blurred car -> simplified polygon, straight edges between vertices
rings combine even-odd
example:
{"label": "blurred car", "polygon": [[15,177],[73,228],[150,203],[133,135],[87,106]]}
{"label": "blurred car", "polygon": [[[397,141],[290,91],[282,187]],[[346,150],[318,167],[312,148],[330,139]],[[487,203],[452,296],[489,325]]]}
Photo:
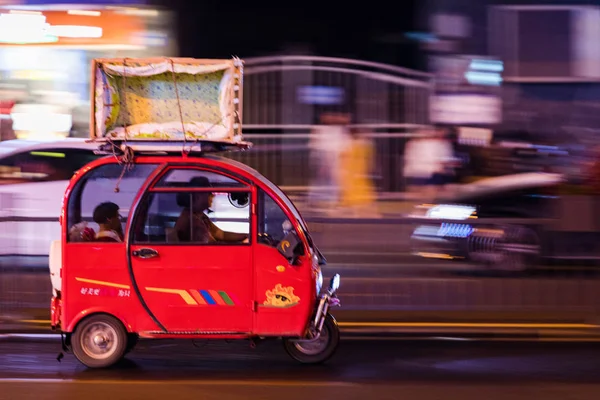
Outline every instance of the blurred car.
{"label": "blurred car", "polygon": [[523,271],[540,264],[554,260],[566,261],[599,260],[600,254],[597,244],[600,239],[600,224],[597,216],[600,211],[600,204],[594,195],[569,193],[569,183],[564,175],[545,173],[524,173],[484,179],[470,184],[463,185],[454,193],[438,199],[431,204],[423,204],[416,207],[410,215],[417,225],[411,236],[412,250],[420,257],[468,261],[491,269],[514,271]]}
{"label": "blurred car", "polygon": [[[0,253],[4,255],[48,255],[50,241],[60,235],[58,220],[62,199],[69,180],[74,172],[90,161],[97,157],[94,153],[94,146],[86,143],[84,139],[67,139],[56,141],[46,141],[12,140],[0,142],[0,213],[4,219],[0,233]],[[14,220],[17,216],[19,221]]]}
{"label": "blurred car", "polygon": [[[103,156],[95,154],[97,144],[87,143],[86,139],[68,138],[63,140],[49,141],[13,140],[0,142],[0,217],[4,220],[0,224],[0,255],[48,256],[50,247],[50,243],[60,237],[60,226],[58,222],[62,201],[70,179],[76,171],[94,159]],[[230,199],[227,195],[217,193],[213,200],[211,219],[222,229],[232,231],[243,231],[248,228],[239,225],[248,219],[248,204],[241,199]],[[120,190],[121,196],[124,192],[133,198],[146,177],[137,178],[133,177],[121,185]],[[95,186],[105,201],[110,201],[110,197],[115,188],[99,180]],[[90,221],[93,209],[83,211]],[[98,193],[91,192],[87,195],[98,197]],[[121,210],[122,215],[126,216],[129,210]],[[175,213],[177,205],[169,205]],[[188,179],[184,175],[175,179]],[[92,228],[97,229],[94,223],[90,222]]]}

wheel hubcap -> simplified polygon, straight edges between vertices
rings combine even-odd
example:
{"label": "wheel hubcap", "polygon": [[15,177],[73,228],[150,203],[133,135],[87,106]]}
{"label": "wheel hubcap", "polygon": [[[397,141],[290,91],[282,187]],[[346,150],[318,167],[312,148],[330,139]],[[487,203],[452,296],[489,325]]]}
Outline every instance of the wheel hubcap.
{"label": "wheel hubcap", "polygon": [[[299,341],[294,343],[295,347],[301,352],[308,355],[315,355],[320,353],[324,351],[327,347],[329,343],[329,333],[328,329],[324,326],[319,337],[316,341]],[[311,338],[315,338],[316,334],[311,334]]]}
{"label": "wheel hubcap", "polygon": [[95,345],[101,347],[106,347],[106,346],[108,342],[108,338],[102,335],[96,335],[93,339]]}
{"label": "wheel hubcap", "polygon": [[118,347],[118,338],[115,329],[109,324],[102,322],[97,322],[86,327],[83,332],[81,338],[82,350],[90,357],[97,359],[105,359],[113,355]]}

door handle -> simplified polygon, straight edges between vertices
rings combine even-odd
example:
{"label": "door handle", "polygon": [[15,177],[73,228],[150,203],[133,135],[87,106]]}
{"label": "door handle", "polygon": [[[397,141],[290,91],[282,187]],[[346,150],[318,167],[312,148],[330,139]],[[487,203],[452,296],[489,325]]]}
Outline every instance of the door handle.
{"label": "door handle", "polygon": [[132,255],[139,258],[146,259],[157,257],[159,255],[158,251],[150,248],[144,248],[137,250],[133,250]]}

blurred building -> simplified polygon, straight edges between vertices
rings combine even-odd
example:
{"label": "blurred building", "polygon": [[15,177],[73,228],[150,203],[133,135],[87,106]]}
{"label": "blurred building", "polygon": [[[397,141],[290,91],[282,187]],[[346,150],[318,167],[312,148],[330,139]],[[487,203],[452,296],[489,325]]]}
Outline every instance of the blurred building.
{"label": "blurred building", "polygon": [[[427,0],[422,3],[420,40],[430,60],[430,68],[437,74],[437,108],[432,108],[434,120],[443,120],[455,110],[458,114],[453,115],[455,122],[478,125],[483,124],[499,130],[522,130],[549,137],[555,142],[576,139],[584,141],[596,136],[600,125],[600,49],[597,42],[600,32],[600,7],[594,1],[556,0],[531,0],[527,1],[495,0]],[[440,103],[439,96],[447,96],[450,91],[453,95],[453,102]]]}
{"label": "blurred building", "polygon": [[171,16],[169,12],[150,6],[146,0],[96,0],[76,1],[54,0],[0,0],[0,100],[4,114],[1,121],[2,141],[12,136],[45,138],[88,135],[90,94],[90,62],[92,58],[107,57],[138,57],[172,55],[176,54],[176,47],[171,30]]}

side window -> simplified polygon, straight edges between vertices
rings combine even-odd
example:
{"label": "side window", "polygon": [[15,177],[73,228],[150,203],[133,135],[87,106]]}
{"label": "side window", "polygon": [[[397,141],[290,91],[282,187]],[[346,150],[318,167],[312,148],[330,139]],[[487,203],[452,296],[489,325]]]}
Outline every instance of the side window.
{"label": "side window", "polygon": [[69,180],[75,172],[89,162],[99,157],[90,150],[78,149],[59,149],[47,149],[18,153],[0,160],[0,179],[5,183],[55,181]]}
{"label": "side window", "polygon": [[209,244],[240,243],[247,240],[250,232],[250,186],[235,178],[220,173],[194,168],[177,168],[169,171],[160,179],[145,199],[144,204],[145,210],[140,210],[135,223],[135,241],[139,243]]}
{"label": "side window", "polygon": [[289,232],[294,230],[292,225],[287,216],[274,199],[263,190],[259,189],[259,197],[258,202],[259,206],[258,219],[258,242],[275,247]]}
{"label": "side window", "polygon": [[93,170],[74,188],[69,200],[67,222],[69,231],[68,240],[72,242],[88,241],[95,240],[102,228],[95,222],[93,217],[95,209],[101,204],[109,202],[118,205],[118,214],[121,218],[119,227],[115,226],[114,230],[123,229],[123,224],[128,216],[135,197],[145,181],[156,168],[157,164],[136,164],[124,170],[124,166],[117,164],[105,164]]}
{"label": "side window", "polygon": [[[136,229],[135,238],[135,243],[204,244],[238,244],[246,241],[250,232],[250,191],[221,191],[217,189],[206,191],[169,191],[151,192],[143,203],[146,210],[141,210],[135,222]],[[231,202],[236,198],[243,198],[242,203],[247,203],[245,207],[239,207],[239,203]]]}
{"label": "side window", "polygon": [[83,167],[87,164],[99,158],[104,157],[104,155],[96,154],[91,150],[77,149],[66,149],[60,152],[65,155],[64,161],[63,165],[66,165],[66,171],[69,175],[69,180],[74,173]]}

